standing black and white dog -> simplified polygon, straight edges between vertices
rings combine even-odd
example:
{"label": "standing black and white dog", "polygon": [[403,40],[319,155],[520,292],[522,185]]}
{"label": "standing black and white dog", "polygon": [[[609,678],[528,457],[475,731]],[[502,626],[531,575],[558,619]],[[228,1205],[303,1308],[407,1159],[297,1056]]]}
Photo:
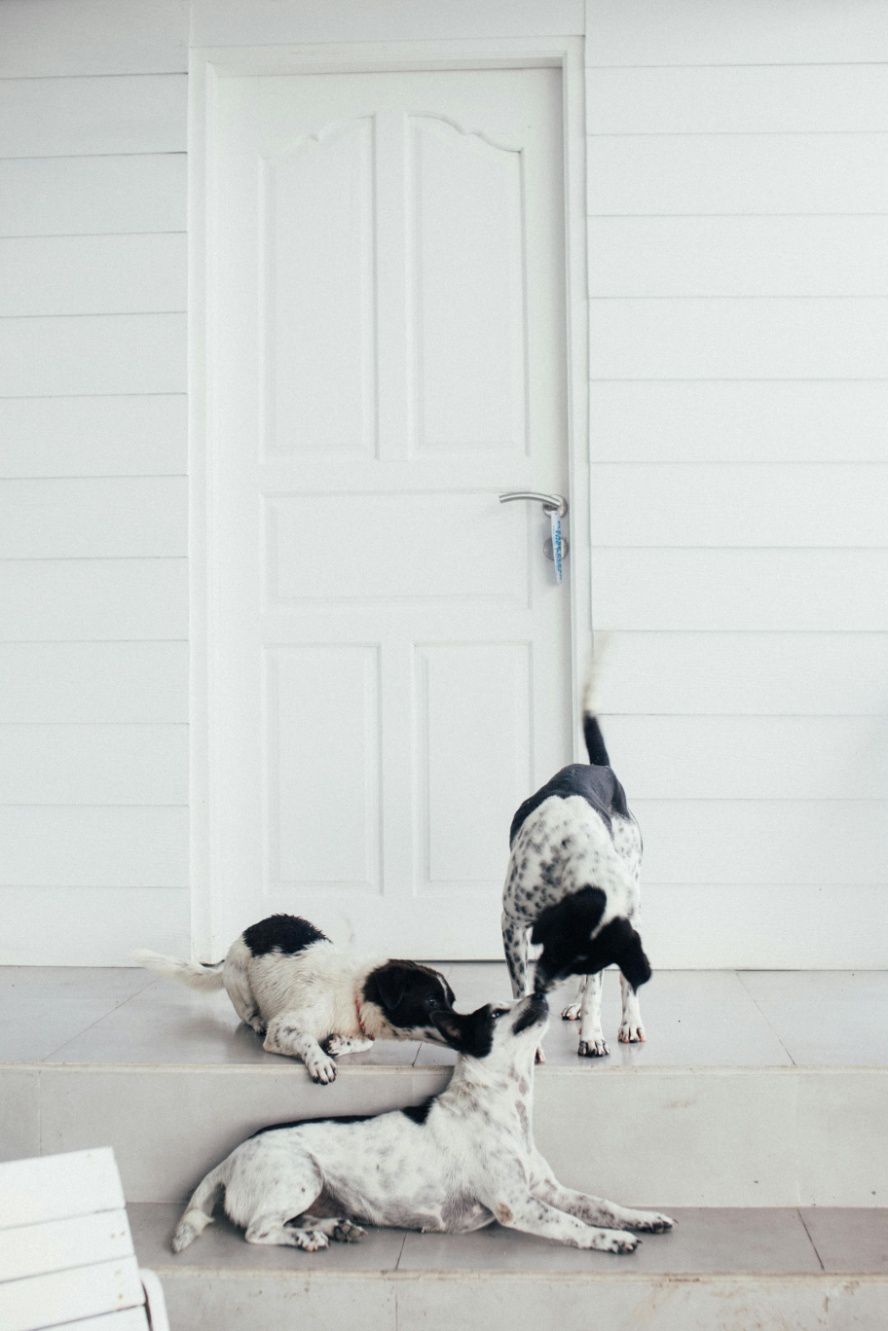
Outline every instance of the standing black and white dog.
{"label": "standing black and white dog", "polygon": [[367,1050],[377,1038],[444,1042],[429,1014],[453,1009],[454,994],[440,972],[412,961],[372,958],[338,950],[317,928],[300,917],[276,914],[246,929],[230,948],[225,960],[212,965],[198,964],[144,950],[133,955],[146,968],[203,991],[225,988],[241,1020],[263,1037],[266,1051],[301,1058],[313,1080],[326,1085],[336,1079],[334,1056]]}
{"label": "standing black and white dog", "polygon": [[527,931],[532,930],[531,942],[542,945],[533,983],[540,993],[571,975],[582,975],[577,1000],[561,1014],[568,1020],[580,1019],[578,1055],[597,1058],[608,1053],[601,1027],[602,970],[615,963],[621,972],[622,1010],[619,1041],[645,1041],[637,989],[650,978],[651,969],[635,927],[638,921],[642,840],[638,824],[628,808],[625,793],[611,767],[589,689],[584,706],[583,726],[589,764],[573,764],[564,768],[518,808],[510,829],[510,857],[503,897],[502,932],[514,996],[527,993]]}
{"label": "standing black and white dog", "polygon": [[423,1105],[359,1120],[316,1120],[265,1128],[240,1145],[200,1182],[175,1230],[171,1246],[179,1253],[195,1240],[212,1219],[214,1208],[224,1193],[224,1210],[251,1243],[292,1246],[312,1251],[327,1247],[330,1240],[352,1242],[365,1236],[355,1221],[427,1231],[465,1233],[498,1221],[501,1225],[583,1248],[617,1253],[630,1252],[638,1245],[637,1232],[663,1232],[673,1226],[667,1215],[629,1209],[561,1186],[534,1144],[531,1123],[535,1052],[549,1016],[545,996],[533,994],[512,1007],[484,1007],[467,1017],[446,1010],[431,1014],[442,1037],[461,1053],[448,1089]]}

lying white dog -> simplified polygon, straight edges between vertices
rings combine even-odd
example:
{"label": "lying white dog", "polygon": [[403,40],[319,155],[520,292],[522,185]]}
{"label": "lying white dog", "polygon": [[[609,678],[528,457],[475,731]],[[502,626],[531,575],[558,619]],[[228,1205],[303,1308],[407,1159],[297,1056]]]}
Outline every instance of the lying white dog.
{"label": "lying white dog", "polygon": [[616,1253],[631,1252],[640,1240],[630,1231],[663,1232],[674,1222],[657,1212],[631,1210],[561,1186],[534,1145],[531,1126],[534,1056],[548,1020],[547,1000],[536,993],[509,1007],[486,1006],[467,1016],[444,1010],[431,1014],[436,1027],[460,1055],[449,1088],[423,1105],[363,1119],[328,1119],[267,1127],[240,1145],[200,1182],[175,1230],[171,1246],[181,1253],[211,1221],[216,1204],[224,1194],[224,1210],[251,1243],[292,1246],[311,1251],[327,1247],[330,1240],[352,1242],[365,1236],[355,1221],[429,1231],[468,1232],[498,1221],[501,1225],[580,1247]]}
{"label": "lying white dog", "polygon": [[144,950],[133,955],[146,968],[203,991],[225,988],[240,1018],[263,1038],[266,1051],[301,1058],[313,1080],[326,1085],[336,1079],[334,1056],[366,1050],[377,1038],[444,1042],[429,1014],[453,1009],[454,994],[438,971],[411,961],[371,958],[339,950],[309,922],[290,915],[274,915],[246,929],[230,948],[224,961],[211,965],[194,963]]}

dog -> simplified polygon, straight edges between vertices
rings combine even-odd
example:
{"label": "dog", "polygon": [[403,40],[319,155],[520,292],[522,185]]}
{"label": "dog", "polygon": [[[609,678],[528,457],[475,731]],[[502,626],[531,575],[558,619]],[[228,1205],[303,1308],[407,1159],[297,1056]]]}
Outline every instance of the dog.
{"label": "dog", "polygon": [[669,1217],[656,1212],[632,1210],[561,1186],[533,1142],[531,1120],[535,1052],[549,1019],[546,996],[535,992],[511,1007],[486,1005],[468,1016],[441,1009],[430,1014],[443,1039],[460,1054],[448,1089],[424,1104],[363,1119],[331,1119],[299,1122],[262,1129],[236,1148],[199,1183],[175,1229],[171,1245],[177,1253],[188,1247],[212,1220],[214,1208],[224,1194],[224,1211],[251,1243],[290,1246],[312,1251],[328,1247],[330,1241],[354,1242],[366,1236],[358,1222],[436,1232],[467,1233],[496,1222],[504,1226],[582,1248],[617,1253],[632,1252],[641,1232],[664,1232],[673,1226]]}
{"label": "dog", "polygon": [[621,972],[622,1016],[618,1039],[627,1043],[645,1041],[637,989],[650,978],[651,969],[636,928],[639,913],[642,840],[638,823],[628,808],[625,792],[610,765],[590,686],[584,704],[583,726],[589,764],[573,764],[564,768],[518,808],[510,828],[510,856],[503,896],[502,935],[514,997],[527,993],[527,931],[532,929],[531,942],[542,945],[534,976],[534,987],[541,992],[572,975],[582,975],[576,1002],[564,1009],[563,1019],[580,1021],[578,1055],[597,1058],[609,1053],[601,1028],[602,970],[615,963]]}
{"label": "dog", "polygon": [[336,1078],[335,1057],[368,1049],[377,1038],[444,1043],[438,1029],[430,1020],[430,1013],[453,1010],[454,994],[444,977],[436,970],[412,961],[364,957],[339,950],[318,928],[299,917],[277,913],[247,928],[231,946],[224,961],[213,964],[197,964],[145,950],[133,954],[143,967],[204,991],[225,988],[241,1020],[263,1038],[265,1051],[301,1058],[314,1082],[331,1084]]}

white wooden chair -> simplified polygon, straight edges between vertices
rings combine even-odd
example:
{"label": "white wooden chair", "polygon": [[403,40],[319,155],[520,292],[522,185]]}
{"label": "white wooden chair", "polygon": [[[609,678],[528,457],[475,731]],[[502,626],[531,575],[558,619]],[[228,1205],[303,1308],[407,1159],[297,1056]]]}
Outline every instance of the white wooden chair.
{"label": "white wooden chair", "polygon": [[169,1331],[162,1289],[155,1273],[138,1270],[118,1168],[110,1147],[0,1164],[0,1327],[5,1331],[36,1331],[75,1324],[79,1331]]}

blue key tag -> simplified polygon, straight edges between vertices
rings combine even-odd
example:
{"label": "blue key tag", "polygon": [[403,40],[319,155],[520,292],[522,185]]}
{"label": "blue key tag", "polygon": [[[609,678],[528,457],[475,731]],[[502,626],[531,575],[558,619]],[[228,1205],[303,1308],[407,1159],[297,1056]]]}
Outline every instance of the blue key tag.
{"label": "blue key tag", "polygon": [[555,508],[550,511],[552,555],[554,563],[555,577],[556,583],[561,584],[563,575],[562,564],[563,552],[561,516]]}

